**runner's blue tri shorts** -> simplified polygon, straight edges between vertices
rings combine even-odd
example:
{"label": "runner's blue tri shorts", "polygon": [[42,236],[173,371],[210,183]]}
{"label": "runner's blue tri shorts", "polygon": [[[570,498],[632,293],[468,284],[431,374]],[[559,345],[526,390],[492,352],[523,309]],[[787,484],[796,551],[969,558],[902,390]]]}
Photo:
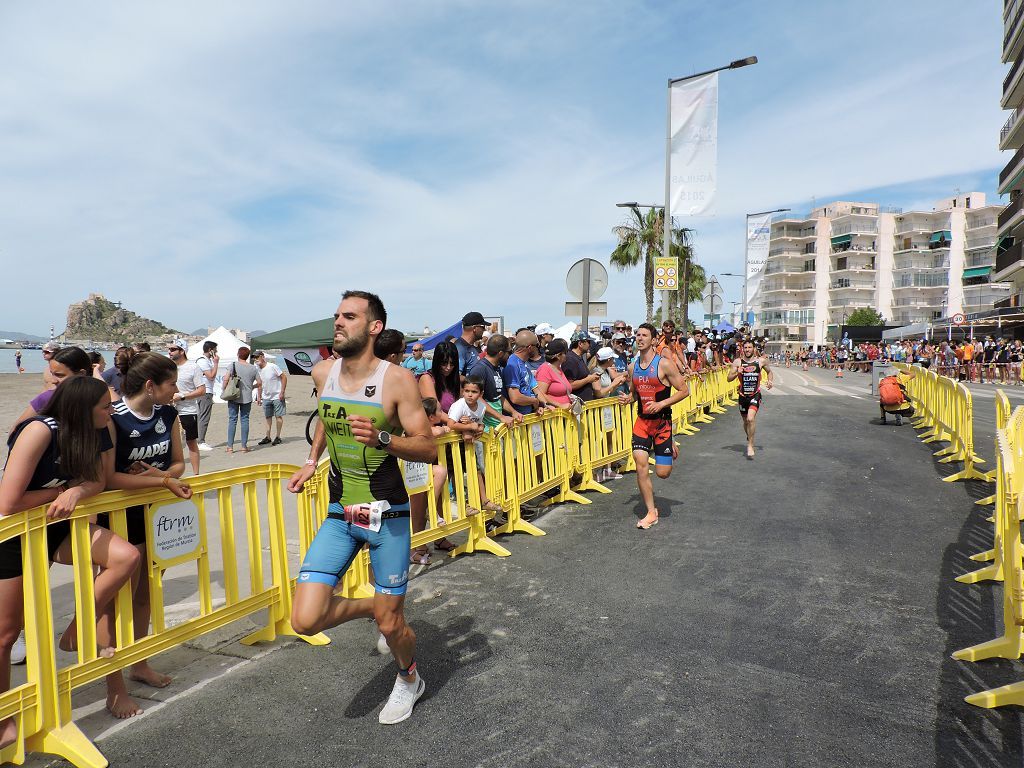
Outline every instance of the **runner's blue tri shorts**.
{"label": "runner's blue tri shorts", "polygon": [[411,533],[408,504],[391,506],[389,513],[401,515],[381,520],[381,529],[376,532],[343,520],[344,512],[341,503],[332,503],[328,509],[329,516],[323,522],[307,552],[299,571],[298,584],[313,582],[336,586],[355,558],[363,544],[368,544],[376,592],[389,595],[404,595],[407,588]]}

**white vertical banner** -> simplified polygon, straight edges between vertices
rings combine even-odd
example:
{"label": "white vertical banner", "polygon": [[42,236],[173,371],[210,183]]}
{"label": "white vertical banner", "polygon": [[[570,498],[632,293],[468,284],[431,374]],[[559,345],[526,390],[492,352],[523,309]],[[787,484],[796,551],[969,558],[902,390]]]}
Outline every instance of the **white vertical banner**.
{"label": "white vertical banner", "polygon": [[671,212],[673,216],[715,215],[717,176],[718,96],[718,73],[714,73],[672,85],[670,90],[671,118],[670,190]]}
{"label": "white vertical banner", "polygon": [[759,292],[762,276],[769,253],[771,222],[772,213],[766,213],[747,217],[746,261],[747,311],[752,311],[759,303],[760,299]]}

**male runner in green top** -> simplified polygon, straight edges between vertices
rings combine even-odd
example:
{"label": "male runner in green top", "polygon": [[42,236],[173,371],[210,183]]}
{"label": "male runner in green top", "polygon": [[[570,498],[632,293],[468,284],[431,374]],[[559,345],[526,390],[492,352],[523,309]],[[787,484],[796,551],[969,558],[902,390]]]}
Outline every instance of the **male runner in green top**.
{"label": "male runner in green top", "polygon": [[[362,291],[346,291],[334,319],[334,349],[340,359],[321,361],[311,373],[320,396],[317,428],[306,464],[289,479],[288,490],[297,494],[312,475],[326,446],[330,456],[328,516],[314,538],[300,569],[291,618],[292,628],[303,634],[312,634],[356,618],[374,617],[400,670],[392,692],[379,717],[380,723],[396,723],[408,718],[426,686],[415,665],[415,634],[405,621],[403,612],[410,553],[409,502],[397,458],[430,464],[437,461],[436,446],[413,373],[373,356],[373,342],[386,325],[386,311],[378,296]],[[336,586],[364,544],[369,545],[376,592],[372,598],[346,599],[333,595]]]}

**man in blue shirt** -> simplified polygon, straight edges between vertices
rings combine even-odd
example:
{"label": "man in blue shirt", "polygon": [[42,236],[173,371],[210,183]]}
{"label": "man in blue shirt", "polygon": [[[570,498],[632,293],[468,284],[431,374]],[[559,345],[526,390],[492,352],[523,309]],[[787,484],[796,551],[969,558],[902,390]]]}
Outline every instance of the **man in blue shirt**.
{"label": "man in blue shirt", "polygon": [[510,356],[503,372],[507,395],[516,411],[525,415],[533,412],[541,404],[535,395],[536,377],[528,362],[539,345],[537,334],[525,329],[516,334],[514,351]]}
{"label": "man in blue shirt", "polygon": [[468,312],[463,318],[462,322],[463,330],[462,335],[454,342],[457,348],[459,356],[459,372],[463,381],[470,371],[480,359],[480,349],[476,346],[482,339],[487,323],[480,312]]}
{"label": "man in blue shirt", "polygon": [[402,364],[402,367],[413,371],[414,375],[418,378],[429,370],[430,366],[428,361],[423,355],[424,349],[421,342],[414,342],[412,350],[412,356],[405,359]]}

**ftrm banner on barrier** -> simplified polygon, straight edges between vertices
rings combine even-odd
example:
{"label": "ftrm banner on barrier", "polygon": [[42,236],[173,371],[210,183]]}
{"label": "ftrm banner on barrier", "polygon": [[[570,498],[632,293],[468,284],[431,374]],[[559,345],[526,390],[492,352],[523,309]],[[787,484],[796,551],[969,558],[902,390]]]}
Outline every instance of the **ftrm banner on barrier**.
{"label": "ftrm banner on barrier", "polygon": [[713,73],[672,85],[670,89],[671,142],[670,163],[670,185],[671,215],[676,216],[715,215],[717,176],[718,93],[718,73]]}
{"label": "ftrm banner on barrier", "polygon": [[747,216],[746,249],[746,266],[747,308],[759,306],[760,296],[759,292],[761,280],[769,253],[771,222],[772,213]]}

